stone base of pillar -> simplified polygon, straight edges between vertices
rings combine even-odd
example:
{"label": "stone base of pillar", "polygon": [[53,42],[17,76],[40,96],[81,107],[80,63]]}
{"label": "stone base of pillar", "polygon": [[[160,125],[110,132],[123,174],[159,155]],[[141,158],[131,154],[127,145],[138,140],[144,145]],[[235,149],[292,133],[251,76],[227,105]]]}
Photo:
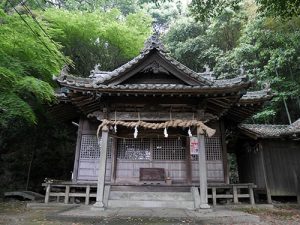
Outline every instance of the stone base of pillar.
{"label": "stone base of pillar", "polygon": [[200,209],[210,209],[211,208],[210,205],[206,204],[200,204]]}
{"label": "stone base of pillar", "polygon": [[199,209],[194,210],[199,213],[205,213],[203,214],[208,213],[212,213],[214,210],[212,208],[208,208],[204,209],[200,208],[201,209],[197,208]]}
{"label": "stone base of pillar", "polygon": [[105,209],[104,204],[101,202],[97,202],[93,205],[92,209],[103,210]]}

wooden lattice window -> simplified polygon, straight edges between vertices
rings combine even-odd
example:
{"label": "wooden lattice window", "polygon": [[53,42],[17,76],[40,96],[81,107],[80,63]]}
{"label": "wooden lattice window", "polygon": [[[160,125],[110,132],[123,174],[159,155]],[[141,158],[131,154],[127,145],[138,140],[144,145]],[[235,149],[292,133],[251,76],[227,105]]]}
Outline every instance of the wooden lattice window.
{"label": "wooden lattice window", "polygon": [[[212,137],[210,138],[206,137],[205,140],[206,159],[206,160],[211,161],[223,160],[222,159],[222,151],[221,138],[217,136],[216,137]],[[192,160],[198,160],[198,155],[192,155]]]}
{"label": "wooden lattice window", "polygon": [[[101,141],[102,139],[100,137],[99,143],[96,135],[82,135],[81,141],[80,158],[83,159],[96,159],[100,158],[101,146]],[[109,159],[111,158],[111,154],[112,138],[110,137],[108,142],[107,157]]]}
{"label": "wooden lattice window", "polygon": [[222,160],[222,148],[221,141],[220,137],[212,137],[210,138],[205,138],[206,157],[207,160],[211,161]]}
{"label": "wooden lattice window", "polygon": [[186,157],[185,153],[186,145],[185,141],[182,140],[177,138],[166,138],[164,139],[152,139],[153,141],[153,160],[184,160]]}
{"label": "wooden lattice window", "polygon": [[117,147],[118,151],[117,156],[118,159],[133,160],[150,160],[151,156],[150,149],[150,139],[146,139],[138,138],[136,139],[118,139],[117,143]]}

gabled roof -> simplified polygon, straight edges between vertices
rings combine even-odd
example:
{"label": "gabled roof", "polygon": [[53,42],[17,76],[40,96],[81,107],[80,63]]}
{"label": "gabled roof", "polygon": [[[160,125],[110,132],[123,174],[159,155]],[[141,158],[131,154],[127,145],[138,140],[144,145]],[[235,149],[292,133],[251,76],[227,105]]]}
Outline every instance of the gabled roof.
{"label": "gabled roof", "polygon": [[[191,85],[198,85],[202,84],[210,86],[212,82],[202,76],[174,59],[168,55],[163,45],[160,41],[157,35],[152,35],[145,43],[144,48],[139,55],[123,65],[114,70],[110,72],[105,72],[97,70],[97,68],[92,72],[90,77],[94,78],[94,82],[96,85],[105,84],[112,84],[117,85],[121,83],[120,80],[124,82],[123,76],[139,66],[145,67],[147,65],[142,65],[145,59],[155,55],[156,60],[159,59],[163,62],[174,68],[179,72],[180,76],[179,78],[184,79],[185,77],[187,82]],[[117,79],[122,77],[123,79]],[[173,74],[176,75],[176,73]]]}
{"label": "gabled roof", "polygon": [[[99,71],[97,64],[94,70],[92,70],[89,78],[82,78],[69,75],[66,71],[62,71],[61,75],[57,79],[60,85],[76,89],[105,90],[105,91],[114,90],[112,91],[121,90],[174,90],[172,89],[181,90],[191,90],[191,91],[203,89],[204,91],[209,89],[218,90],[216,89],[236,88],[240,87],[242,89],[249,88],[252,82],[244,75],[231,79],[222,79],[218,80],[211,77],[212,72],[208,70],[202,73],[197,73],[174,59],[167,54],[162,44],[156,35],[152,36],[146,41],[145,46],[140,55],[139,55],[127,63],[112,71]],[[124,81],[147,67],[152,66],[153,61],[158,60],[162,67],[167,70],[172,70],[172,75],[177,76],[177,78],[183,80],[183,84],[128,84]]]}
{"label": "gabled roof", "polygon": [[251,137],[260,138],[278,138],[290,136],[294,136],[295,137],[300,134],[300,119],[299,119],[290,125],[279,125],[259,124],[241,124],[239,127],[245,134]]}

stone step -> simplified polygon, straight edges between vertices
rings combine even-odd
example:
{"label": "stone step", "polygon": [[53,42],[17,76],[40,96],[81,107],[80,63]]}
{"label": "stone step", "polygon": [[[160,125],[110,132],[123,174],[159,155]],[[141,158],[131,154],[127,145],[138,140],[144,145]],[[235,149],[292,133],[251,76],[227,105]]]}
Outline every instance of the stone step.
{"label": "stone step", "polygon": [[138,201],[140,200],[109,200],[108,203],[108,207],[111,208],[122,208],[126,207],[131,208],[169,208],[194,209],[194,202],[192,201],[157,201],[151,200],[153,201],[148,200],[144,201],[146,200]]}
{"label": "stone step", "polygon": [[193,197],[191,192],[139,192],[119,191],[111,191],[109,195],[109,200],[117,200],[138,201],[193,201]]}
{"label": "stone step", "polygon": [[111,187],[111,191],[126,191],[145,192],[190,192],[191,188],[190,186],[159,186],[151,185],[133,186],[121,186],[112,185]]}

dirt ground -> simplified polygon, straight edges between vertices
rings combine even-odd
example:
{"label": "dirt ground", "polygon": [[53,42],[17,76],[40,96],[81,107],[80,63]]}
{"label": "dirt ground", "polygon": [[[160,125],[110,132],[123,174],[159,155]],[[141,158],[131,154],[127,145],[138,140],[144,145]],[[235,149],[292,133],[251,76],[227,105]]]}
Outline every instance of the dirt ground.
{"label": "dirt ground", "polygon": [[[50,216],[55,213],[56,209],[34,209],[26,208],[26,203],[18,201],[13,202],[0,202],[0,225],[86,225],[90,224],[99,225],[204,225],[205,223],[186,218],[176,219],[171,219],[165,218],[161,219],[157,218],[105,218],[96,220],[90,220],[78,221],[70,219],[67,221],[58,220]],[[277,206],[272,209],[260,209],[256,208],[244,209],[239,209],[245,212],[259,216],[261,221],[258,225],[300,225],[300,207],[296,206],[280,205],[282,206]],[[254,223],[248,224],[249,225],[255,225]]]}

